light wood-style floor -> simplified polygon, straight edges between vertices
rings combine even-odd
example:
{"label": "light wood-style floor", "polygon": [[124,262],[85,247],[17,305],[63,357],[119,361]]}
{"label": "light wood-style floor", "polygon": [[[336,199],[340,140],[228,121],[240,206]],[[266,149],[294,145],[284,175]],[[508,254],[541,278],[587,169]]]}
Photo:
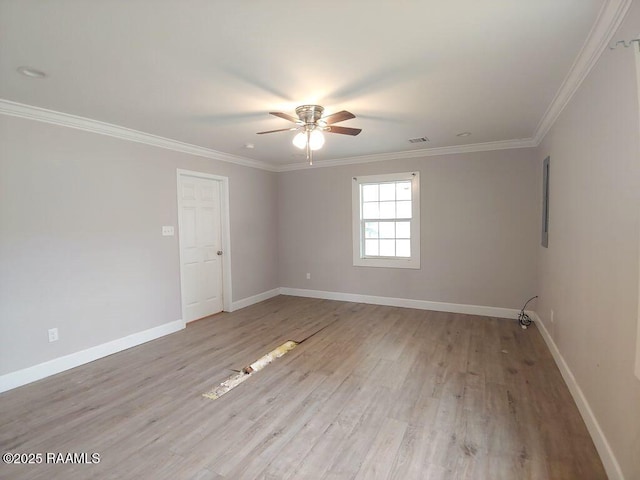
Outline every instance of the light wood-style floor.
{"label": "light wood-style floor", "polygon": [[[92,465],[0,465],[0,477],[15,479],[315,479],[468,479],[472,480],[573,479],[606,479],[606,475],[580,415],[536,327],[522,330],[516,321],[437,312],[281,296],[230,314],[224,313],[189,325],[186,330],[0,395],[0,451],[5,452],[98,452],[102,461]],[[216,401],[201,395],[233,373],[287,340],[301,340],[326,325],[321,331]]]}

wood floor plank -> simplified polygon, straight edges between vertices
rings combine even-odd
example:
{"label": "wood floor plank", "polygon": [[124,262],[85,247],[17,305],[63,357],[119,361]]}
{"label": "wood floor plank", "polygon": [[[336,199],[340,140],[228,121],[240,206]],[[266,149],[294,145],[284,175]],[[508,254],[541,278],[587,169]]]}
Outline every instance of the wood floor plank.
{"label": "wood floor plank", "polygon": [[426,453],[429,439],[427,430],[421,427],[415,425],[407,424],[401,443],[390,470],[388,478],[391,480],[416,480],[424,478],[425,464],[424,460]]}
{"label": "wood floor plank", "polygon": [[401,444],[407,428],[407,424],[390,418],[386,418],[375,439],[373,444],[356,476],[356,480],[368,480],[387,479],[388,477]]}
{"label": "wood floor plank", "polygon": [[388,409],[392,398],[390,390],[385,387],[378,387],[371,403],[351,432],[337,447],[339,453],[323,478],[331,480],[346,478],[353,478],[357,475],[386,419],[385,413]]}
{"label": "wood floor plank", "polygon": [[308,454],[301,460],[300,464],[285,475],[282,479],[315,478],[322,478],[333,464],[338,456],[343,450],[342,444],[346,445],[347,440],[361,420],[370,405],[376,398],[379,388],[363,382],[362,387],[358,387],[354,395],[339,413],[337,417],[317,438]]}
{"label": "wood floor plank", "polygon": [[[258,455],[251,457],[244,463],[239,471],[233,472],[232,478],[267,478],[282,479],[286,478],[289,472],[294,471],[310,451],[314,444],[318,440],[357,391],[363,380],[353,376],[349,376],[334,390],[327,393],[327,397],[318,398],[318,410],[311,415],[307,406],[304,416],[308,416],[304,422],[300,422],[300,418],[296,419],[298,428],[294,422],[288,421],[279,442],[262,451]],[[331,389],[328,383],[324,385]]]}
{"label": "wood floor plank", "polygon": [[[232,313],[223,313],[190,324],[185,330],[0,395],[0,450],[16,452],[98,452],[101,460],[97,465],[0,465],[0,479],[128,479],[141,478],[190,480],[253,479],[269,480],[382,478],[397,479],[519,479],[606,479],[604,470],[580,414],[535,324],[525,331],[513,320],[295,297],[279,296]],[[306,339],[303,343],[214,402],[202,396],[232,373],[285,341]]]}

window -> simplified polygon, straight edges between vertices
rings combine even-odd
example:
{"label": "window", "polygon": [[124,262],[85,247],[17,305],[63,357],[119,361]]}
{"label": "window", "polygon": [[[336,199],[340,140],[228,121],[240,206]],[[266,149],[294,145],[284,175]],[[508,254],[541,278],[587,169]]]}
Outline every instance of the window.
{"label": "window", "polygon": [[353,262],[355,266],[406,268],[420,269],[420,255],[419,172],[405,173],[354,177],[352,190],[353,210]]}

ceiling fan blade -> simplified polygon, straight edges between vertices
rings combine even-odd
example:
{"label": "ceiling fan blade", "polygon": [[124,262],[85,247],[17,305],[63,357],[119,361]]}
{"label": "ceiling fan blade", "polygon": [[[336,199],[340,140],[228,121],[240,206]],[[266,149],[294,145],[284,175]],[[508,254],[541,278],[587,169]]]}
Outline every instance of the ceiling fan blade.
{"label": "ceiling fan blade", "polygon": [[362,130],[362,129],[338,126],[330,126],[327,131],[330,133],[335,133],[355,136],[359,134]]}
{"label": "ceiling fan blade", "polygon": [[356,118],[355,115],[350,112],[344,110],[327,116],[321,119],[323,121],[328,125],[344,121],[349,119]]}
{"label": "ceiling fan blade", "polygon": [[299,120],[299,119],[288,114],[281,112],[269,112],[270,114],[284,119],[295,123],[300,121]]}
{"label": "ceiling fan blade", "polygon": [[299,127],[294,127],[292,128],[287,128],[274,130],[259,132],[256,133],[259,134],[265,134],[278,132],[287,131],[291,131],[299,129],[297,128]]}

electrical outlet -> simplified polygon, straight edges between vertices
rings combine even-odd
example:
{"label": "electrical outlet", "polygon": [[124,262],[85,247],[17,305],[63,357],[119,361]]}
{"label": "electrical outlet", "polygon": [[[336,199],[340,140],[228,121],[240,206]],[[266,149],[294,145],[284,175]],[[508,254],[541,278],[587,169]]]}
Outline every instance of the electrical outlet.
{"label": "electrical outlet", "polygon": [[550,311],[550,319],[551,323],[554,323],[555,322],[554,317],[554,312],[552,308]]}
{"label": "electrical outlet", "polygon": [[59,337],[58,330],[58,328],[52,328],[48,330],[48,336],[50,344],[52,342],[58,341]]}
{"label": "electrical outlet", "polygon": [[306,278],[307,280],[311,279],[311,275],[310,273],[306,273]]}

